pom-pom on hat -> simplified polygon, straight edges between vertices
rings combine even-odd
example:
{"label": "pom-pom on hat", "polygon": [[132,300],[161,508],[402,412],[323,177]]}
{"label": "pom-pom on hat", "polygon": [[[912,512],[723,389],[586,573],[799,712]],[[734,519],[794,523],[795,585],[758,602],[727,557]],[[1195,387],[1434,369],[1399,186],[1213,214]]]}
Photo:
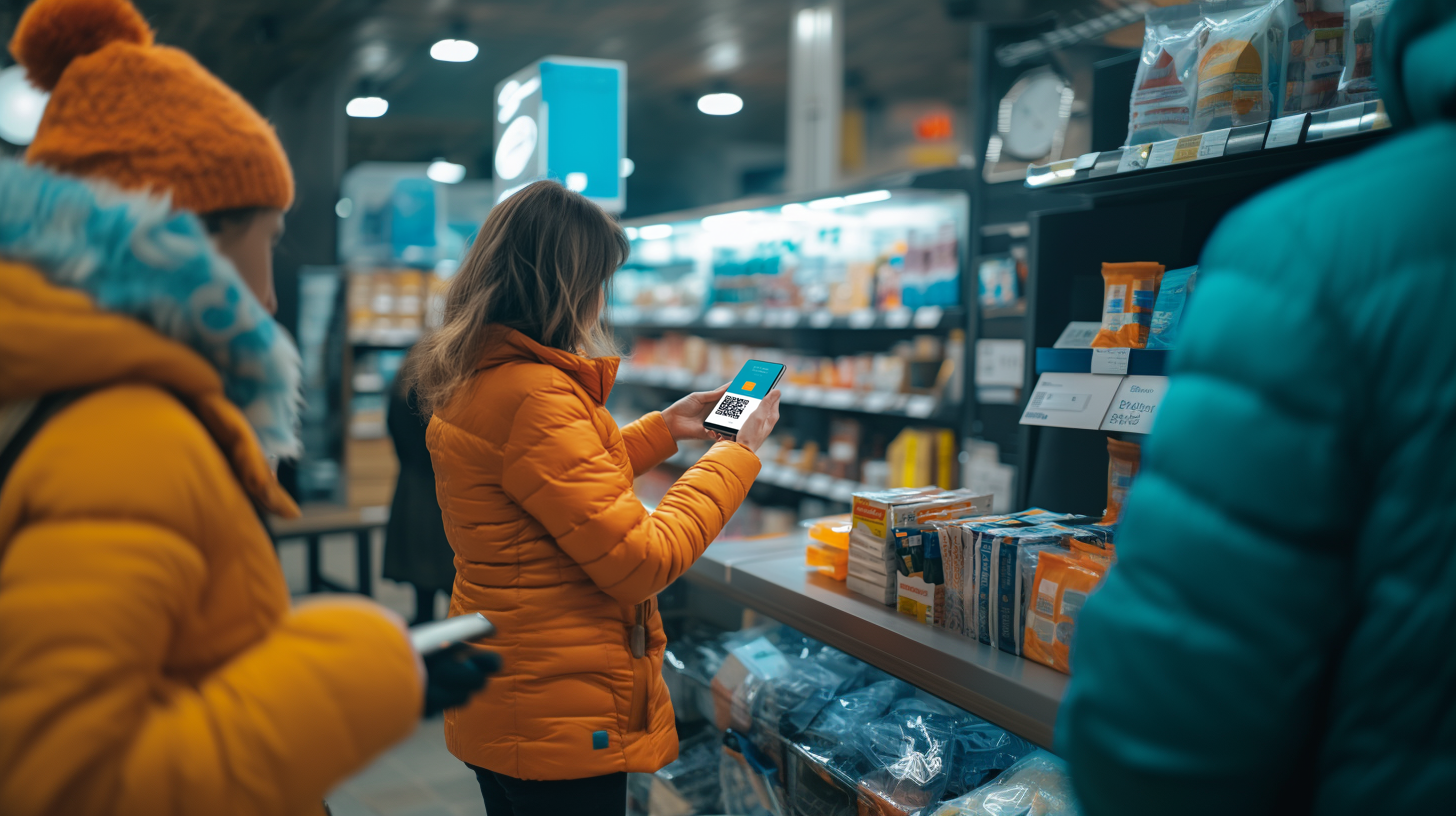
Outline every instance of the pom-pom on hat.
{"label": "pom-pom on hat", "polygon": [[153,44],[153,33],[143,17],[128,0],[38,0],[24,12],[9,47],[33,84],[52,93],[35,138],[26,152],[27,160],[64,173],[107,180],[123,188],[170,192],[176,208],[201,213],[251,207],[289,208],[294,196],[293,178],[286,156],[271,126],[240,96],[179,49]]}

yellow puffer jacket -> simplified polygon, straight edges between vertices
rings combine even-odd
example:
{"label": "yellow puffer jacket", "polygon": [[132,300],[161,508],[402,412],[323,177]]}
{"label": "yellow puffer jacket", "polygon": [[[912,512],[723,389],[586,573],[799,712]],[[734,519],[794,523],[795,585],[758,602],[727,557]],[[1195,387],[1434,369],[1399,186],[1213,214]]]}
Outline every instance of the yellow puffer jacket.
{"label": "yellow puffer jacket", "polygon": [[[0,492],[0,812],[10,816],[130,814],[319,814],[327,791],[412,730],[421,710],[422,692],[413,652],[395,624],[363,600],[322,602],[292,611],[286,583],[255,504],[285,516],[298,512],[273,476],[247,417],[224,393],[225,379],[213,361],[133,317],[100,308],[92,294],[48,281],[58,270],[99,285],[118,282],[95,265],[48,270],[3,259],[64,244],[47,241],[0,245],[0,408],[57,391],[92,388],[47,422],[24,449]],[[91,256],[111,263],[131,251],[158,261],[183,243],[168,239],[148,248],[145,234],[120,234],[122,250]],[[0,166],[0,238],[9,238],[7,214],[44,212],[58,199],[19,203]],[[208,279],[206,257],[165,271],[193,274],[219,295],[238,280]],[[130,298],[143,289],[148,277],[132,268],[126,285],[96,296]],[[146,205],[113,200],[115,216]],[[63,227],[106,221],[56,218]],[[187,219],[184,237],[197,238],[195,221]]]}
{"label": "yellow puffer jacket", "polygon": [[[576,779],[623,771],[653,772],[678,756],[674,717],[661,669],[666,642],[653,597],[692,566],[741,503],[760,467],[756,455],[739,443],[719,442],[670,489],[654,513],[647,511],[633,493],[633,479],[674,453],[677,447],[660,415],[654,413],[620,430],[603,406],[617,373],[618,358],[589,359],[540,345],[518,332],[498,328],[490,338],[476,376],[431,419],[428,435],[441,507],[457,566],[451,614],[481,611],[500,631],[490,644],[504,655],[504,671],[467,707],[446,713],[447,746],[461,760],[512,777],[541,780]],[[631,633],[639,620],[646,629],[645,648],[634,658]]]}

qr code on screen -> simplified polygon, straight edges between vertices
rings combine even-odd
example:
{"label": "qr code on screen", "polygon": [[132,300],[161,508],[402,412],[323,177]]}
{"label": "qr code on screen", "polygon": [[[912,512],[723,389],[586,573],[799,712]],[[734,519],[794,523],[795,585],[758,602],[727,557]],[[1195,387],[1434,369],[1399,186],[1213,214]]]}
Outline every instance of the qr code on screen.
{"label": "qr code on screen", "polygon": [[725,395],[716,412],[717,415],[739,419],[744,409],[749,404],[749,400],[745,398],[740,398],[729,395]]}

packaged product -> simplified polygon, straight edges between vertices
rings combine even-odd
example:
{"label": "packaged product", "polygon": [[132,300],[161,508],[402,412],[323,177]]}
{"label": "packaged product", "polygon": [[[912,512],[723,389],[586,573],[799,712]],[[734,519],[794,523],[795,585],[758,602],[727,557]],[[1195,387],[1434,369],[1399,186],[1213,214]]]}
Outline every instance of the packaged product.
{"label": "packaged product", "polygon": [[956,733],[964,718],[963,713],[939,701],[909,698],[896,701],[884,716],[868,724],[856,734],[856,747],[872,769],[859,780],[860,813],[904,816],[938,802],[950,783],[955,763]]}
{"label": "packaged product", "polygon": [[1188,135],[1193,115],[1198,44],[1206,25],[1196,3],[1151,9],[1146,13],[1144,42],[1135,78],[1129,111],[1127,145],[1137,145]]}
{"label": "packaged product", "polygon": [[1159,287],[1164,270],[1163,264],[1148,262],[1126,263],[1103,263],[1102,270],[1105,285],[1102,327],[1091,343],[1092,348],[1145,348]]}
{"label": "packaged product", "polygon": [[1282,71],[1288,60],[1287,33],[1293,22],[1293,12],[1288,0],[1274,0],[1260,4],[1235,0],[1231,2],[1206,2],[1201,5],[1206,27],[1201,33],[1197,73],[1197,101],[1191,132],[1198,133],[1224,128],[1265,122],[1279,115],[1278,106],[1285,96]]}
{"label": "packaged product", "polygon": [[[982,547],[983,539],[999,530],[1029,527],[1067,517],[1036,508],[1012,514],[983,517],[960,522],[956,556],[959,561],[959,581],[955,583],[958,611],[947,611],[947,618],[956,613],[964,618],[961,633],[985,643],[991,644],[991,620],[988,612],[990,587],[990,549]],[[946,604],[952,603],[952,593],[948,590]],[[987,586],[981,587],[981,581],[983,574],[987,579]]]}
{"label": "packaged product", "polygon": [[653,816],[683,816],[687,814],[710,813],[720,809],[721,793],[719,760],[721,739],[716,732],[707,732],[682,741],[678,759],[653,774],[629,774],[629,797],[637,807],[637,811]]}
{"label": "packaged product", "polygon": [[1065,763],[1054,755],[1042,749],[1025,756],[989,783],[960,798],[942,804],[929,810],[930,816],[1080,816],[1081,811],[1076,799]]}
{"label": "packaged product", "polygon": [[1289,60],[1285,73],[1285,96],[1281,109],[1281,115],[1326,109],[1338,105],[1338,84],[1344,65],[1344,44],[1346,31],[1343,22],[1343,14],[1338,11],[1332,14],[1315,11],[1306,12],[1302,10],[1289,34]]}
{"label": "packaged product", "polygon": [[848,569],[848,557],[849,537],[852,526],[852,517],[846,513],[805,522],[810,540],[806,549],[806,564],[819,568],[818,572],[840,581],[845,581]]}
{"label": "packaged product", "polygon": [[974,577],[977,587],[975,611],[978,637],[982,642],[1012,654],[1020,655],[1026,590],[1020,563],[1020,553],[1029,546],[1060,547],[1067,530],[1053,523],[1016,529],[992,529],[981,533],[974,560]]}
{"label": "packaged product", "polygon": [[1176,344],[1186,303],[1195,286],[1197,266],[1165,271],[1161,279],[1149,329],[1147,349],[1172,349]]}
{"label": "packaged product", "polygon": [[978,717],[967,714],[966,719],[958,728],[955,738],[959,753],[947,790],[948,796],[960,796],[987,783],[1012,766],[1023,757],[1037,750],[1034,745]]}
{"label": "packaged product", "polygon": [[1087,598],[1103,580],[1109,567],[1108,561],[1085,553],[1048,551],[1041,554],[1032,583],[1034,602],[1028,615],[1024,635],[1024,657],[1070,674],[1069,655],[1073,644],[1078,616]]}
{"label": "packaged product", "polygon": [[1347,2],[1345,14],[1344,65],[1338,85],[1341,104],[1369,101],[1379,98],[1374,75],[1373,51],[1377,32],[1387,13],[1391,0],[1359,0],[1359,2]]}
{"label": "packaged product", "polygon": [[1119,440],[1109,437],[1108,442],[1109,459],[1108,476],[1108,495],[1106,512],[1099,524],[1114,525],[1118,522],[1127,493],[1140,467],[1140,444]]}
{"label": "packaged product", "polygon": [[735,726],[746,732],[751,725],[750,692],[756,683],[783,675],[789,671],[789,665],[783,654],[766,638],[761,637],[732,648],[711,681],[714,722],[720,730]]}
{"label": "packaged product", "polygon": [[742,734],[729,728],[723,736],[719,767],[721,790],[725,812],[747,816],[781,816],[784,812],[778,769]]}

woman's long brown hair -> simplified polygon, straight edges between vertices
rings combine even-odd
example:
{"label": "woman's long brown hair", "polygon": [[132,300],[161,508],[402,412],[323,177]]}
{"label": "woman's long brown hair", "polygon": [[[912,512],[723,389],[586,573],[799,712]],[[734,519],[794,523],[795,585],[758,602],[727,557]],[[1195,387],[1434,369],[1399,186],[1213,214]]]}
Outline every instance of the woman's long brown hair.
{"label": "woman's long brown hair", "polygon": [[488,329],[492,324],[514,328],[542,345],[591,356],[611,355],[614,348],[601,320],[607,282],[629,255],[630,245],[621,227],[596,204],[553,181],[536,181],[493,208],[447,290],[442,325],[416,344],[404,372],[407,386],[414,388],[422,412],[429,413],[444,405],[474,373],[483,352]]}

